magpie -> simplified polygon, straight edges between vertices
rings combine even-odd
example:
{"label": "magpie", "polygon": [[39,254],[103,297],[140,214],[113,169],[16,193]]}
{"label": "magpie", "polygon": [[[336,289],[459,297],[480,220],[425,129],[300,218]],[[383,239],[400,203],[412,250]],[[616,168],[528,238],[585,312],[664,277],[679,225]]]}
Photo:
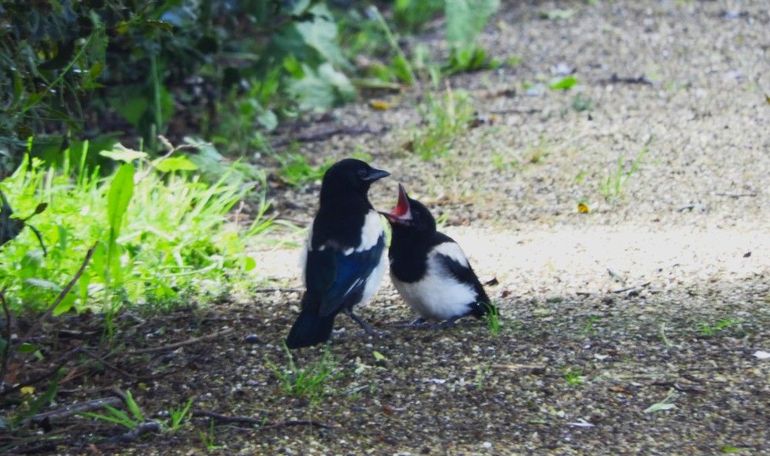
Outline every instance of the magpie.
{"label": "magpie", "polygon": [[303,278],[306,290],[301,301],[302,310],[290,330],[285,343],[291,349],[315,345],[327,341],[330,337],[336,315],[341,312],[347,314],[369,334],[374,333],[369,325],[352,312],[354,306],[369,301],[379,287],[387,264],[384,227],[379,214],[366,197],[371,183],[390,175],[387,171],[376,169],[362,161],[354,159],[343,159],[330,167],[323,177],[318,211],[314,219],[303,254]]}
{"label": "magpie", "polygon": [[392,226],[392,237],[389,249],[390,275],[394,285],[402,297],[420,317],[412,323],[416,326],[430,320],[442,322],[441,327],[451,327],[457,319],[471,315],[479,319],[489,312],[496,311],[461,248],[453,239],[437,230],[435,220],[427,208],[420,202],[409,197],[403,186],[399,184],[398,202],[391,212],[383,213]]}

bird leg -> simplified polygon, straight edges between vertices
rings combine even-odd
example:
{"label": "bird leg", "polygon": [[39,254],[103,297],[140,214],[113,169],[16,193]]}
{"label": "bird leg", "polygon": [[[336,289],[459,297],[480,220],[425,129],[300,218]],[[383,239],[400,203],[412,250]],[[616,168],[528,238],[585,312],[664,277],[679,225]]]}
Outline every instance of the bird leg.
{"label": "bird leg", "polygon": [[371,327],[368,323],[353,313],[352,308],[346,308],[343,312],[347,315],[359,325],[365,331],[367,335],[373,336],[377,336],[378,332]]}
{"label": "bird leg", "polygon": [[415,328],[419,328],[425,326],[427,322],[427,320],[421,317],[419,317],[413,321],[409,324],[409,326]]}
{"label": "bird leg", "polygon": [[458,316],[451,317],[451,318],[436,324],[434,326],[435,329],[449,329],[454,327],[457,320],[458,320],[464,316],[460,315]]}

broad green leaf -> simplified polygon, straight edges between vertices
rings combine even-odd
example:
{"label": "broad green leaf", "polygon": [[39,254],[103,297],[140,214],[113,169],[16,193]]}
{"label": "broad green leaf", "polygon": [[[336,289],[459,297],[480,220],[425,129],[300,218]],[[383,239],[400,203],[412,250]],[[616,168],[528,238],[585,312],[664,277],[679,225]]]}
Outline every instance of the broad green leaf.
{"label": "broad green leaf", "polygon": [[549,88],[556,90],[567,90],[573,87],[577,84],[577,79],[574,75],[571,75],[555,80],[549,84]]}
{"label": "broad green leaf", "polygon": [[266,130],[271,131],[275,129],[278,125],[278,119],[275,113],[271,110],[266,109],[259,113],[256,117],[257,122],[265,128]]}
{"label": "broad green leaf", "polygon": [[644,413],[653,413],[655,412],[668,410],[676,408],[675,404],[671,403],[659,402],[661,403],[656,403],[644,410]]}
{"label": "broad green leaf", "polygon": [[475,42],[477,35],[482,31],[491,15],[495,13],[499,6],[499,0],[446,0],[445,6],[446,26],[446,37],[448,42],[453,46],[469,45]]}
{"label": "broad green leaf", "polygon": [[124,215],[127,209],[133,194],[134,186],[134,168],[132,164],[127,163],[122,165],[115,174],[111,183],[108,195],[108,221],[110,228],[111,236],[111,240],[116,239],[120,231]]}
{"label": "broad green leaf", "polygon": [[327,61],[339,66],[348,67],[349,65],[343,55],[338,43],[337,36],[337,26],[332,14],[326,6],[319,3],[314,6],[309,10],[314,16],[313,20],[297,22],[294,26],[306,44],[314,49]]}
{"label": "broad green leaf", "polygon": [[68,312],[73,308],[76,298],[76,294],[70,293],[54,308],[53,315],[55,317]]}
{"label": "broad green leaf", "polygon": [[355,89],[344,74],[334,69],[330,63],[323,63],[317,71],[303,64],[303,78],[298,80],[288,80],[288,91],[296,100],[301,110],[325,110],[335,105],[338,101],[351,98],[355,95]]}
{"label": "broad green leaf", "polygon": [[386,357],[381,353],[375,350],[372,353],[373,356],[376,361],[385,361],[386,359]]}
{"label": "broad green leaf", "polygon": [[54,291],[61,291],[61,287],[57,284],[48,280],[37,278],[27,278],[24,282],[28,285],[38,288]]}
{"label": "broad green leaf", "polygon": [[111,159],[116,161],[120,161],[124,162],[129,163],[135,160],[147,158],[147,153],[134,150],[125,147],[121,144],[116,144],[113,150],[107,151],[101,151],[100,155]]}
{"label": "broad green leaf", "polygon": [[153,165],[158,171],[162,172],[185,171],[193,171],[198,169],[198,167],[186,157],[182,156],[172,157],[164,158],[153,161]]}
{"label": "broad green leaf", "polygon": [[16,350],[20,353],[33,353],[39,349],[40,348],[36,345],[28,343],[25,342],[20,344]]}
{"label": "broad green leaf", "polygon": [[250,271],[256,268],[256,261],[253,257],[247,256],[244,260],[244,270],[246,271]]}

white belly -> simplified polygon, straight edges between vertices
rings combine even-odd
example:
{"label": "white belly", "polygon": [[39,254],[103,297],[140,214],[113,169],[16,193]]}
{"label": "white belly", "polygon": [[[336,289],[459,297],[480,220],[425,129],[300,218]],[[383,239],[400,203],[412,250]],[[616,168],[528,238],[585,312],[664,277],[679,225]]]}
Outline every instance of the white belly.
{"label": "white belly", "polygon": [[412,283],[402,282],[391,275],[392,282],[401,295],[411,308],[423,318],[430,320],[445,320],[457,316],[465,315],[470,309],[471,304],[476,301],[476,294],[472,287],[461,283],[449,277],[447,272],[439,265],[431,255],[428,260],[428,269],[422,280]]}
{"label": "white belly", "polygon": [[359,305],[366,305],[380,287],[384,273],[388,268],[388,260],[387,249],[384,249],[379,262],[368,278],[363,292],[362,298]]}

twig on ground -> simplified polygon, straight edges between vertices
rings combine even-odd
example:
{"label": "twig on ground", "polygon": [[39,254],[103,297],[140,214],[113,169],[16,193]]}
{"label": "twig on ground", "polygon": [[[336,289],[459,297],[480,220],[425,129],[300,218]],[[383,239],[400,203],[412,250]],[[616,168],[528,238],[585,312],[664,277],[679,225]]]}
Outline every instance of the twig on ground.
{"label": "twig on ground", "polygon": [[300,288],[289,288],[275,287],[272,287],[268,288],[260,288],[252,291],[255,293],[264,293],[285,292],[285,293],[292,292],[299,292],[304,291]]}
{"label": "twig on ground", "polygon": [[102,408],[107,405],[114,406],[120,405],[122,401],[119,397],[111,396],[72,404],[47,412],[37,414],[30,417],[30,421],[35,422],[39,422],[48,419],[55,419],[67,417],[91,410]]}
{"label": "twig on ground", "polygon": [[334,429],[334,426],[321,422],[313,420],[292,420],[270,423],[266,423],[265,420],[246,416],[230,416],[202,410],[192,411],[192,417],[198,417],[209,418],[219,424],[247,424],[258,427],[263,430],[268,429],[272,429],[281,427],[300,426],[310,426],[325,429]]}
{"label": "twig on ground", "polygon": [[91,247],[89,248],[83,261],[73,277],[62,290],[54,301],[42,316],[32,324],[21,340],[24,341],[37,331],[44,321],[46,321],[53,313],[56,307],[61,303],[77,282],[90,261],[97,245],[96,243]]}
{"label": "twig on ground", "polygon": [[106,367],[118,373],[127,378],[132,379],[136,379],[136,376],[110,363],[100,356],[85,349],[81,349],[80,352],[88,356],[104,365]]}
{"label": "twig on ground", "polygon": [[146,434],[151,433],[161,433],[161,424],[157,421],[145,421],[138,425],[133,429],[125,433],[107,440],[111,442],[129,443]]}
{"label": "twig on ground", "polygon": [[219,424],[248,424],[256,426],[262,426],[265,420],[244,416],[229,416],[203,410],[195,410],[191,413],[193,417],[204,418],[209,418]]}
{"label": "twig on ground", "polygon": [[647,282],[640,285],[632,286],[614,290],[610,291],[613,293],[620,293],[629,292],[642,289],[648,287],[651,283],[652,282]]}
{"label": "twig on ground", "polygon": [[324,429],[333,429],[337,426],[334,426],[324,423],[313,420],[288,420],[286,421],[278,422],[265,425],[260,428],[263,429],[272,429],[281,427],[298,426],[309,426]]}
{"label": "twig on ground", "polygon": [[614,73],[609,79],[600,80],[601,83],[610,84],[615,84],[617,83],[630,84],[653,85],[653,82],[643,75],[636,77],[621,77]]}
{"label": "twig on ground", "polygon": [[161,346],[134,350],[121,353],[121,355],[127,356],[159,352],[173,350],[181,347],[198,343],[203,341],[215,339],[233,333],[235,329],[228,328],[218,332],[204,336],[197,337],[174,343]]}
{"label": "twig on ground", "polygon": [[301,134],[293,137],[282,138],[277,140],[271,144],[271,148],[280,148],[295,142],[300,142],[304,143],[311,142],[318,142],[326,140],[332,137],[341,135],[354,136],[366,134],[380,134],[387,131],[389,127],[383,127],[378,130],[373,130],[368,127],[335,127],[317,132],[313,132],[305,134]]}
{"label": "twig on ground", "polygon": [[727,197],[737,199],[745,197],[755,197],[759,195],[755,192],[745,193],[732,193],[718,192],[714,194],[717,196]]}

